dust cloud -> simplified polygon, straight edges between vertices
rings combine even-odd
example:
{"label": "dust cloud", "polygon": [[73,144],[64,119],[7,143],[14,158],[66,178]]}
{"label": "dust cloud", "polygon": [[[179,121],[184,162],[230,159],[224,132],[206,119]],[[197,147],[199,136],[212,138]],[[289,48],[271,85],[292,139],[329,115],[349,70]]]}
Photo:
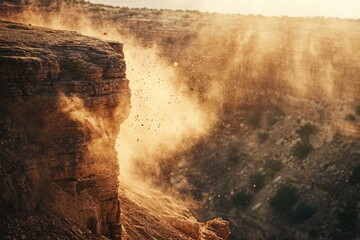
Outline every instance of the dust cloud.
{"label": "dust cloud", "polygon": [[[156,172],[158,163],[157,159],[169,156],[175,152],[188,147],[199,137],[205,134],[211,127],[214,121],[214,109],[204,108],[195,95],[192,95],[188,88],[182,84],[180,79],[185,77],[177,71],[177,63],[168,63],[160,57],[159,51],[155,46],[146,48],[141,46],[132,37],[120,35],[114,26],[107,22],[93,22],[84,14],[80,14],[78,9],[73,9],[65,4],[57,12],[49,13],[33,10],[26,11],[16,17],[16,21],[39,26],[57,29],[76,31],[82,34],[106,40],[118,41],[124,43],[124,50],[127,67],[127,77],[130,81],[130,88],[132,92],[130,113],[127,120],[121,126],[121,130],[118,136],[116,147],[120,164],[121,176],[129,180],[145,183],[141,172],[136,168],[150,168]],[[87,111],[81,100],[75,97],[68,97],[62,96],[61,101],[64,112],[68,113],[71,117],[105,138],[109,134],[106,130],[106,119],[102,118],[101,114],[96,117],[91,112]],[[90,145],[92,153],[100,150],[97,146],[102,144],[96,143]]]}
{"label": "dust cloud", "polygon": [[[261,98],[265,101],[278,98],[275,92],[280,92],[282,96],[290,95],[297,97],[328,102],[357,98],[351,84],[347,85],[342,84],[342,78],[347,77],[349,82],[355,82],[357,77],[356,70],[351,74],[351,62],[355,62],[359,52],[355,41],[346,37],[351,30],[352,25],[342,20],[317,18],[308,19],[302,18],[267,18],[259,16],[245,16],[239,15],[227,16],[215,14],[199,19],[200,22],[192,22],[193,26],[203,26],[196,29],[196,34],[186,46],[180,48],[181,54],[173,54],[184,58],[168,61],[172,56],[162,57],[161,47],[143,47],[134,37],[121,35],[116,28],[114,20],[98,17],[99,22],[90,19],[79,8],[74,9],[63,6],[58,12],[52,13],[27,12],[15,20],[58,29],[75,30],[83,34],[97,37],[106,40],[114,40],[124,43],[125,58],[127,62],[127,74],[132,92],[132,106],[129,117],[122,125],[116,146],[119,156],[121,175],[128,179],[146,181],[149,176],[143,177],[143,173],[149,169],[156,175],[163,170],[159,159],[168,159],[173,169],[177,166],[180,153],[195,144],[198,139],[207,135],[222,116],[225,105],[232,105],[234,110],[241,104],[256,105]],[[189,84],[195,91],[189,91]]]}
{"label": "dust cloud", "polygon": [[118,145],[119,158],[121,161],[121,174],[129,178],[135,170],[131,164],[135,158],[142,160],[143,167],[156,164],[157,159],[164,157],[164,154],[171,154],[187,146],[199,136],[206,133],[210,121],[209,116],[200,106],[195,98],[190,96],[186,92],[187,90],[185,86],[178,86],[173,83],[179,82],[179,76],[173,66],[170,66],[166,63],[160,60],[154,49],[143,49],[131,47],[127,51],[126,59],[128,59],[127,74],[131,82],[132,96],[132,105],[129,118],[121,127]]}
{"label": "dust cloud", "polygon": [[[220,82],[224,91],[219,95],[224,98],[222,102],[234,103],[246,100],[241,98],[241,93],[250,89],[260,92],[269,89],[311,99],[320,99],[324,101],[332,101],[336,98],[343,98],[341,91],[348,86],[342,86],[341,79],[345,75],[344,70],[348,68],[345,62],[357,62],[355,52],[358,52],[357,41],[346,37],[353,26],[347,22],[337,19],[311,18],[294,18],[282,17],[268,18],[260,16],[247,16],[235,15],[231,16],[211,15],[206,25],[197,32],[197,37],[187,50],[189,57],[193,51],[200,56],[207,56],[211,54],[213,61],[205,61],[194,68],[200,71],[211,69],[212,77],[211,81]],[[190,61],[190,58],[183,61]],[[347,92],[351,92],[350,87]]]}

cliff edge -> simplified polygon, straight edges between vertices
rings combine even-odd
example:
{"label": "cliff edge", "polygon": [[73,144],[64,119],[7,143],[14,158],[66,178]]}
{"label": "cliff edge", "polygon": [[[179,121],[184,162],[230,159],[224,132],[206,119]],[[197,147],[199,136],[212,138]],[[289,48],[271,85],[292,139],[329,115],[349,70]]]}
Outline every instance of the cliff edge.
{"label": "cliff edge", "polygon": [[223,240],[228,239],[230,232],[228,222],[218,219],[210,220],[203,224],[198,222],[187,209],[173,199],[158,192],[149,190],[145,192],[136,184],[126,183],[119,184],[119,165],[115,144],[120,128],[120,124],[127,118],[130,106],[130,89],[125,73],[126,69],[122,44],[115,42],[106,42],[69,31],[59,31],[11,22],[0,21],[0,207],[0,238],[9,239],[108,239],[206,239]]}
{"label": "cliff edge", "polygon": [[[114,146],[121,122],[126,118],[130,105],[130,92],[125,73],[125,64],[121,44],[104,42],[97,39],[83,36],[75,32],[59,31],[0,21],[0,150],[2,159],[0,163],[0,207],[10,211],[31,212],[37,209],[45,209],[53,211],[72,220],[96,233],[116,238],[120,238],[120,210],[118,196],[118,185],[119,166]],[[96,132],[92,127],[73,118],[64,109],[76,110],[80,107],[68,100],[74,95],[90,115],[82,117],[84,121],[90,121],[90,116],[105,119],[102,123],[107,132]],[[102,155],[91,150],[94,141],[101,142]]]}

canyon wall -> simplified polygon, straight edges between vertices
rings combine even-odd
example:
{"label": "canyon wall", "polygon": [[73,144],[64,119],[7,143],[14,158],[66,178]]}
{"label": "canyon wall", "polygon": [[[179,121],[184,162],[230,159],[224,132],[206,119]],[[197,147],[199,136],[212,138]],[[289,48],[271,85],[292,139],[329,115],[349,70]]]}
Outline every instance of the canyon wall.
{"label": "canyon wall", "polygon": [[[158,191],[145,190],[136,184],[119,183],[119,163],[115,145],[119,132],[120,125],[128,116],[130,105],[130,89],[125,74],[125,65],[122,44],[115,42],[105,42],[73,32],[42,28],[12,22],[0,21],[0,134],[0,152],[2,156],[0,164],[0,205],[3,209],[0,213],[0,237],[27,237],[33,239],[48,237],[67,239],[102,239],[101,234],[114,239],[146,239],[150,238],[165,239],[204,239],[225,240],[230,236],[229,223],[221,219],[214,219],[200,224],[182,204]],[[44,226],[44,231],[39,230]]]}
{"label": "canyon wall", "polygon": [[0,164],[0,207],[12,211],[31,212],[40,209],[48,209],[75,221],[93,232],[120,239],[120,209],[118,197],[118,184],[119,166],[114,146],[121,122],[127,117],[130,105],[130,92],[125,74],[125,65],[122,44],[115,42],[104,42],[97,39],[83,36],[75,32],[58,31],[10,22],[0,21],[0,28],[0,149],[2,158]]}
{"label": "canyon wall", "polygon": [[[291,236],[300,239],[306,239],[315,234],[324,238],[342,238],[336,236],[337,215],[347,200],[358,199],[357,189],[347,182],[352,170],[359,160],[348,156],[359,150],[360,119],[354,111],[360,100],[359,63],[359,20],[351,20],[315,18],[271,18],[259,16],[226,15],[185,11],[116,8],[85,3],[68,7],[53,9],[57,18],[52,23],[48,8],[36,9],[36,13],[56,26],[57,21],[76,28],[85,19],[100,35],[133,36],[144,48],[156,46],[161,51],[161,57],[180,73],[176,81],[181,82],[202,101],[204,108],[219,105],[219,123],[216,130],[187,153],[178,153],[173,157],[163,160],[162,176],[156,167],[152,169],[140,168],[145,177],[161,185],[168,183],[184,195],[190,195],[204,204],[204,213],[199,214],[204,220],[215,215],[219,215],[232,222],[233,238],[283,238]],[[150,236],[165,236],[161,230],[170,227],[169,234],[198,235],[197,226],[189,222],[177,224],[170,218],[162,219],[148,214],[149,204],[157,198],[151,197],[149,202],[144,202],[147,196],[139,194],[139,203],[120,192],[122,200],[124,237],[146,238]],[[268,201],[281,184],[291,182],[301,191],[301,202],[317,208],[315,217],[299,225],[290,225],[287,218],[282,219],[271,211]],[[317,129],[309,141],[313,149],[304,160],[294,156],[293,149],[302,140],[297,131],[307,124],[313,124]],[[265,178],[265,187],[259,190],[250,184],[252,175],[256,173],[264,174],[265,162],[272,159],[279,161],[283,168],[276,175]],[[232,203],[233,197],[241,189],[246,189],[254,198],[248,209],[238,208]],[[20,15],[22,22],[37,22],[31,18],[38,15]],[[150,160],[139,158],[139,167]],[[345,120],[350,114],[355,120]],[[264,142],[260,142],[259,136],[265,136]],[[226,224],[221,222],[222,228],[226,230]],[[157,226],[156,222],[169,223]],[[152,204],[150,210],[158,205]],[[71,100],[67,103],[77,104]]]}

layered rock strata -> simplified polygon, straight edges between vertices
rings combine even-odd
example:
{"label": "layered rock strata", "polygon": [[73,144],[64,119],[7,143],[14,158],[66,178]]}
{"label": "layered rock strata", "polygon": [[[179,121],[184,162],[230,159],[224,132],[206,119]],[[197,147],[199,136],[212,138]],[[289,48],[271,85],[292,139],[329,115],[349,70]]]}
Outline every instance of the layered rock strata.
{"label": "layered rock strata", "polygon": [[[125,63],[121,44],[113,42],[109,43],[68,31],[59,31],[0,21],[0,150],[1,154],[0,169],[0,207],[13,211],[30,212],[38,208],[51,210],[63,215],[94,232],[120,239],[120,210],[118,196],[118,182],[119,168],[116,151],[114,147],[120,124],[127,116],[130,105],[130,92],[125,73]],[[101,128],[94,127],[91,118],[101,121]],[[70,99],[77,96],[77,102]],[[94,146],[102,151],[95,151]]]}
{"label": "layered rock strata", "polygon": [[[119,167],[115,145],[120,125],[127,117],[130,106],[130,91],[125,72],[125,66],[122,44],[115,42],[105,42],[68,31],[59,31],[4,21],[0,21],[0,199],[2,221],[0,221],[0,237],[33,238],[51,237],[65,239],[103,239],[102,235],[115,239],[171,239],[204,239],[225,240],[230,236],[229,223],[219,218],[203,223],[198,222],[187,209],[173,199],[155,191],[144,192],[136,185],[123,184],[119,186]],[[123,212],[120,216],[120,202]]]}

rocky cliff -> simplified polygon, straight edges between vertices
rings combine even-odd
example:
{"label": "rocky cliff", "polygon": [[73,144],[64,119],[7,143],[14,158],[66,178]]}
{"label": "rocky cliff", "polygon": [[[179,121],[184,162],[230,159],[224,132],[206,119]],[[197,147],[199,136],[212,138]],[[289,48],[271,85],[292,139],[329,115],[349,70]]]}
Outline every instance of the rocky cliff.
{"label": "rocky cliff", "polygon": [[[120,210],[118,196],[118,181],[119,169],[117,155],[114,147],[120,124],[126,118],[130,105],[130,92],[125,74],[125,63],[121,44],[114,42],[104,42],[97,39],[83,36],[77,33],[51,30],[2,21],[0,25],[0,128],[1,132],[0,149],[1,153],[0,172],[0,202],[2,209],[13,211],[30,212],[40,208],[54,211],[75,221],[82,226],[88,228],[94,233],[98,233],[116,238],[120,238]],[[93,118],[102,119],[102,130],[96,129],[90,124],[84,124]],[[81,110],[87,113],[80,119],[71,116],[70,112]],[[91,148],[96,144],[102,151],[98,154]],[[82,104],[78,105],[69,99],[74,96]]]}
{"label": "rocky cliff", "polygon": [[94,38],[86,37],[75,32],[54,30],[0,20],[0,158],[0,238],[20,238],[37,239],[48,238],[73,239],[104,239],[104,236],[117,239],[203,239],[225,240],[230,236],[229,223],[220,219],[214,219],[200,224],[182,204],[158,191],[144,190],[137,185],[127,183],[119,184],[119,165],[115,145],[121,124],[127,117],[130,106],[130,91],[125,72],[125,65],[122,44],[115,42],[104,42]]}
{"label": "rocky cliff", "polygon": [[[77,5],[91,20],[94,25],[107,31],[105,26],[117,26],[118,31],[125,35],[132,35],[145,46],[157,46],[161,49],[162,57],[187,77],[180,79],[210,107],[220,102],[219,122],[213,131],[188,151],[177,153],[162,162],[162,173],[158,174],[158,169],[142,171],[150,178],[159,175],[155,182],[162,186],[168,181],[168,186],[192,197],[204,205],[197,215],[206,219],[215,215],[224,217],[232,223],[232,239],[357,239],[359,234],[359,182],[350,179],[357,178],[359,166],[360,107],[359,54],[359,20],[274,17],[211,14],[192,11],[179,11],[117,8],[88,4]],[[269,202],[284,184],[291,184],[298,193],[296,203],[288,212],[281,214],[276,213]]]}
{"label": "rocky cliff", "polygon": [[[197,209],[199,218],[207,219],[215,215],[224,217],[232,223],[232,239],[357,239],[359,235],[359,223],[360,199],[359,190],[360,82],[358,78],[360,66],[359,53],[359,21],[346,19],[302,18],[226,15],[185,11],[116,8],[82,2],[68,8],[57,9],[57,17],[66,15],[66,19],[59,18],[66,27],[75,29],[82,22],[78,15],[80,11],[91,27],[104,34],[116,32],[132,36],[145,47],[156,45],[160,50],[163,58],[182,74],[178,79],[200,98],[205,108],[220,105],[216,114],[219,121],[206,138],[202,139],[187,151],[181,152],[160,161],[161,169],[143,169],[142,173],[154,182],[191,197],[203,205],[203,209]],[[162,217],[145,215],[142,222],[132,225],[136,220],[136,212],[140,216],[147,211],[142,205],[125,197],[128,191],[121,190],[120,197],[124,198],[122,208],[129,210],[124,215],[124,227],[131,236],[146,236],[153,231],[146,228],[144,222],[164,221]],[[296,202],[285,214],[276,213],[269,200],[277,195],[280,188],[289,183],[298,193]],[[35,9],[43,21],[48,19],[48,7]],[[179,231],[168,225],[163,231],[173,234]],[[32,22],[31,15],[23,14],[22,22]],[[186,228],[193,224],[184,224],[181,229],[191,234]],[[140,166],[149,160],[138,159]]]}

